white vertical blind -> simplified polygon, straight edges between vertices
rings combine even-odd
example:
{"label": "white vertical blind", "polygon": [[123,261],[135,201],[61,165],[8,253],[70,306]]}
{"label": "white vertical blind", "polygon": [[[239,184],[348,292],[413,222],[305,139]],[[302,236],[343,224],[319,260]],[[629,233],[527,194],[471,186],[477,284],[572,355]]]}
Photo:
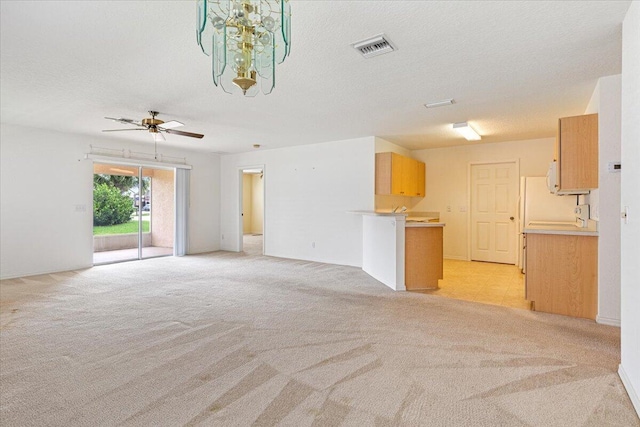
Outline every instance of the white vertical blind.
{"label": "white vertical blind", "polygon": [[175,171],[175,225],[174,248],[174,256],[185,256],[188,250],[188,219],[189,205],[190,183],[190,171],[187,169],[177,169]]}

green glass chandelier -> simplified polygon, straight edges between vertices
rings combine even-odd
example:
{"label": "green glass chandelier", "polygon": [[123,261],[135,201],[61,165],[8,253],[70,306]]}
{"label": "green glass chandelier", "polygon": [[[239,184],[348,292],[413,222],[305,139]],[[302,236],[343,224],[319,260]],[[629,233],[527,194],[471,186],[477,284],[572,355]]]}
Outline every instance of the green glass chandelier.
{"label": "green glass chandelier", "polygon": [[283,62],[289,54],[291,43],[291,27],[290,22],[291,14],[289,0],[197,0],[197,41],[203,52],[211,57],[213,82],[227,93],[241,92],[246,96],[255,96],[260,90],[265,94],[270,94],[275,86],[275,64]]}

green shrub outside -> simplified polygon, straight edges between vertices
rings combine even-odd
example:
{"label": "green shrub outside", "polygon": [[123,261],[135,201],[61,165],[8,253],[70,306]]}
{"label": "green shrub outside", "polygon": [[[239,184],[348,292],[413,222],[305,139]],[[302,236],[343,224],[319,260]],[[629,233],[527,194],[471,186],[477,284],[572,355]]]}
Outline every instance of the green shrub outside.
{"label": "green shrub outside", "polygon": [[94,202],[93,206],[94,212],[94,226],[105,226],[121,224],[128,222],[131,218],[131,216],[135,209],[132,202],[131,198],[122,194],[118,188],[104,183],[94,184]]}

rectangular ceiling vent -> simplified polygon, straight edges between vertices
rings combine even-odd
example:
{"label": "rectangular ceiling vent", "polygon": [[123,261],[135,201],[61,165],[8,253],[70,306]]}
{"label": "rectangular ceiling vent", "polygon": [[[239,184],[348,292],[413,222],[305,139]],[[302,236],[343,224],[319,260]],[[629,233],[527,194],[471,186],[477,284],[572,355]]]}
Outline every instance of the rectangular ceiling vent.
{"label": "rectangular ceiling vent", "polygon": [[384,33],[352,44],[353,47],[361,53],[363,57],[368,58],[380,55],[394,51],[396,48]]}

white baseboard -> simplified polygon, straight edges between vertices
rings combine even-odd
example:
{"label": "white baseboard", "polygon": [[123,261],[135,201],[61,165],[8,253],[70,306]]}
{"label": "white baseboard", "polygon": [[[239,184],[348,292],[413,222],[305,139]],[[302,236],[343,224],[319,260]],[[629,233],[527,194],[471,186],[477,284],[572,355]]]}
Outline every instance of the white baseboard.
{"label": "white baseboard", "polygon": [[65,272],[83,270],[88,269],[93,267],[93,262],[90,264],[81,264],[73,266],[69,266],[62,269],[50,270],[42,270],[28,271],[20,273],[12,273],[6,276],[0,276],[0,280],[5,280],[21,278],[28,278],[32,276],[36,276],[40,275],[61,273]]}
{"label": "white baseboard", "polygon": [[464,261],[468,261],[468,258],[465,256],[452,256],[444,255],[443,258],[445,259],[460,260]]}
{"label": "white baseboard", "polygon": [[618,373],[634,407],[639,417],[640,415],[640,399],[629,378],[626,373],[621,363],[619,367]]}
{"label": "white baseboard", "polygon": [[611,326],[620,327],[621,325],[621,320],[619,319],[605,317],[597,315],[596,317],[596,321],[597,323]]}

